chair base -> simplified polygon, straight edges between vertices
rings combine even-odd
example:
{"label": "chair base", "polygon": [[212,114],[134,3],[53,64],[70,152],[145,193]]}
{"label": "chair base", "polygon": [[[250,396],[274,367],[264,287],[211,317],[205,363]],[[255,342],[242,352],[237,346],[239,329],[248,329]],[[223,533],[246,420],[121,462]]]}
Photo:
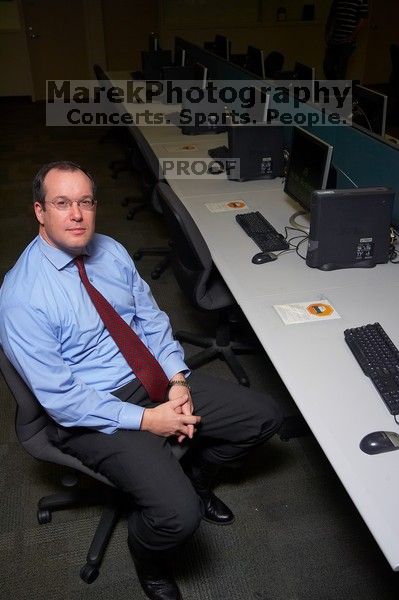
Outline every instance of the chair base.
{"label": "chair base", "polygon": [[219,344],[217,338],[206,337],[188,332],[182,331],[175,332],[176,339],[181,342],[184,342],[204,348],[202,351],[189,357],[186,362],[189,367],[193,369],[197,368],[217,358],[224,360],[236,378],[239,384],[245,386],[249,387],[250,383],[247,374],[237,359],[236,354],[247,353],[253,353],[255,350],[253,346],[239,342],[229,341],[224,345]]}
{"label": "chair base", "polygon": [[131,169],[130,165],[128,160],[124,159],[120,159],[120,160],[111,161],[108,165],[111,171],[111,178],[116,179],[121,172],[126,171],[130,171]]}
{"label": "chair base", "polygon": [[151,278],[154,280],[158,279],[167,268],[171,261],[171,249],[164,247],[151,247],[147,248],[139,248],[133,255],[134,260],[140,260],[144,256],[163,256],[164,258],[156,264],[151,272]]}
{"label": "chair base", "polygon": [[300,415],[291,415],[284,418],[278,434],[281,440],[286,442],[293,438],[307,436],[312,434],[311,430],[304,418]]}
{"label": "chair base", "polygon": [[[86,562],[82,567],[80,571],[80,576],[82,580],[89,584],[93,582],[98,577],[100,568],[105,551],[117,521],[122,511],[121,493],[105,488],[104,493],[101,499],[105,498],[108,502],[104,508],[86,557]],[[71,507],[78,505],[95,505],[99,503],[99,496],[98,489],[91,491],[84,491],[77,488],[71,488],[55,494],[43,497],[39,500],[38,505],[37,517],[39,524],[50,523],[52,516],[52,512],[58,510]]]}
{"label": "chair base", "polygon": [[131,197],[127,198],[128,202],[133,202],[137,205],[129,210],[126,216],[127,221],[128,220],[133,220],[136,214],[141,211],[149,208],[148,205],[147,201],[146,201],[142,199],[133,199],[132,201]]}
{"label": "chair base", "polygon": [[142,194],[138,196],[128,196],[124,198],[123,199],[121,202],[121,206],[126,207],[130,204],[140,204],[140,206],[143,202]]}

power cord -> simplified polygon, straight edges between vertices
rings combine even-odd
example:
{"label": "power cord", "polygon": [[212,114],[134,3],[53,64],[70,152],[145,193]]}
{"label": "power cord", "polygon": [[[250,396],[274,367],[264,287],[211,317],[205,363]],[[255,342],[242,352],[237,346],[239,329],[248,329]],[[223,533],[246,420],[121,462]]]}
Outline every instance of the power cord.
{"label": "power cord", "polygon": [[389,262],[393,264],[399,264],[399,260],[394,260],[397,259],[399,255],[396,246],[398,239],[397,237],[398,235],[397,231],[393,228],[391,228],[390,233],[390,245]]}
{"label": "power cord", "polygon": [[[295,250],[296,253],[301,259],[306,260],[306,256],[301,255],[299,251],[299,247],[306,241],[309,239],[309,235],[304,233],[303,230],[293,227],[287,226],[283,229],[285,229],[285,238],[290,245],[292,246],[292,250]],[[296,235],[288,239],[288,229],[300,233],[300,235]],[[292,241],[297,239],[301,240],[295,244],[292,243]]]}

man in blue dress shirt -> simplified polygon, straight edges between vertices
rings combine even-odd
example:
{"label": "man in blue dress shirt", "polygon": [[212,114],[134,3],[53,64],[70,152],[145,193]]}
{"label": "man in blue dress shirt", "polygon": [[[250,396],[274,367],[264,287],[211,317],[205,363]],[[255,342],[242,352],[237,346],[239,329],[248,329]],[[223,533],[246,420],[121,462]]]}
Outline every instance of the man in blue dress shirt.
{"label": "man in blue dress shirt", "polygon": [[[180,600],[181,594],[169,570],[170,561],[181,544],[193,534],[202,518],[217,524],[227,524],[235,520],[232,511],[210,491],[212,480],[223,465],[241,462],[250,449],[267,439],[279,428],[281,420],[278,408],[271,398],[226,381],[215,379],[197,372],[190,374],[180,344],[174,340],[167,315],[159,309],[146,283],[141,279],[127,251],[115,240],[95,232],[96,199],[94,181],[89,173],[74,163],[62,161],[43,166],[33,181],[34,209],[39,225],[39,235],[29,244],[5,279],[0,291],[0,342],[7,356],[32,390],[52,420],[49,430],[50,440],[65,452],[76,456],[89,467],[103,474],[132,497],[132,510],[128,519],[128,542],[143,591],[153,600]],[[74,258],[83,255],[88,279],[129,325],[158,361],[169,380],[166,402],[153,403],[105,327],[80,278]],[[166,440],[171,436],[181,443],[187,438],[193,439],[189,465],[184,472]]]}

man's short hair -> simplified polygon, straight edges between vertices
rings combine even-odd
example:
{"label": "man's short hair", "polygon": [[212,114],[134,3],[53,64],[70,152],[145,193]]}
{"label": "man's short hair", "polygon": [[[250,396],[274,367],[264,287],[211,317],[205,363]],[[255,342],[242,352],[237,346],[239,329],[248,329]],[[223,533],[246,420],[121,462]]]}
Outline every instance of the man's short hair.
{"label": "man's short hair", "polygon": [[83,168],[78,164],[71,161],[62,160],[64,161],[56,161],[48,163],[42,166],[34,178],[32,187],[33,191],[33,202],[38,201],[45,209],[45,196],[46,194],[44,184],[44,180],[49,171],[53,169],[64,171],[69,171],[73,172],[78,170],[84,173],[90,180],[92,184],[93,196],[95,196],[96,190],[96,184],[94,179],[90,172]]}

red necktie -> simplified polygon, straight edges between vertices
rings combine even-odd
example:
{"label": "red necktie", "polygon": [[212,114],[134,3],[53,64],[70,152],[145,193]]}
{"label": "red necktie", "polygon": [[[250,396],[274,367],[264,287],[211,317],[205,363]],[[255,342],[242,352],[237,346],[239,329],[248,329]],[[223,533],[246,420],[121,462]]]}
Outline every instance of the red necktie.
{"label": "red necktie", "polygon": [[94,306],[99,314],[105,326],[129,365],[146,390],[151,400],[160,402],[164,401],[167,389],[168,380],[161,366],[138,336],[116,311],[112,306],[90,282],[87,276],[82,256],[75,258],[75,262],[78,268],[80,277]]}

